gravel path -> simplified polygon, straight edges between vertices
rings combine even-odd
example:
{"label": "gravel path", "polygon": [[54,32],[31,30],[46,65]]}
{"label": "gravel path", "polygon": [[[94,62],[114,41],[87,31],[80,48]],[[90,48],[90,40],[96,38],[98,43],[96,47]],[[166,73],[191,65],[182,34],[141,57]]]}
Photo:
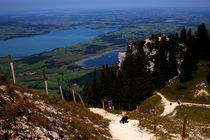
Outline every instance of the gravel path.
{"label": "gravel path", "polygon": [[91,111],[102,116],[107,119],[111,120],[109,127],[110,131],[110,132],[112,135],[112,139],[115,140],[148,140],[155,139],[153,134],[150,133],[145,130],[141,130],[138,126],[138,120],[127,120],[130,122],[123,124],[119,122],[122,117],[121,115],[117,115],[110,113],[109,113],[103,109],[95,108],[90,108],[90,112]]}
{"label": "gravel path", "polygon": [[[155,93],[160,96],[162,98],[162,102],[164,106],[164,110],[162,114],[160,115],[163,116],[167,115],[173,112],[177,106],[181,105],[192,106],[197,106],[210,108],[210,105],[208,104],[203,104],[189,103],[183,102],[180,104],[179,104],[176,102],[171,102],[165,98],[161,93],[157,92]],[[170,104],[171,103],[171,106]]]}

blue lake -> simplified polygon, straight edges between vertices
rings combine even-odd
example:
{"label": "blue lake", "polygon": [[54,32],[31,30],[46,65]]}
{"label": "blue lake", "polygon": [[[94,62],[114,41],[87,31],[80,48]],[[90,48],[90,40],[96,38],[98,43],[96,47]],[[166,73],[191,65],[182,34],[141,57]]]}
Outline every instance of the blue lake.
{"label": "blue lake", "polygon": [[16,38],[7,40],[0,40],[0,57],[8,56],[6,55],[10,54],[13,56],[19,57],[28,56],[34,54],[36,54],[47,51],[50,51],[57,48],[62,48],[73,45],[73,44],[84,43],[90,43],[92,39],[102,34],[104,34],[113,31],[117,31],[112,29],[96,30],[90,29],[86,29],[82,27],[77,27],[76,29],[70,30],[66,30],[51,32],[46,34],[29,37]]}
{"label": "blue lake", "polygon": [[108,64],[108,65],[112,65],[118,63],[119,63],[118,57],[118,53],[120,52],[124,52],[126,50],[117,50],[115,51],[107,52],[97,56],[95,56],[81,60],[76,62],[77,65],[84,66],[92,67],[95,66],[100,66]]}

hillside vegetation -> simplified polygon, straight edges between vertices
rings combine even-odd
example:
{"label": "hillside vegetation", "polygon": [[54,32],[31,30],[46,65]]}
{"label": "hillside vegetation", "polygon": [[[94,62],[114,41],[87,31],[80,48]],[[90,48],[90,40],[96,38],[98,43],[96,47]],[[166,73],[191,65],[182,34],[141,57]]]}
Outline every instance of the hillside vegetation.
{"label": "hillside vegetation", "polygon": [[[183,127],[184,117],[185,113],[187,116],[186,139],[200,139],[205,140],[209,138],[210,136],[209,132],[210,130],[209,123],[210,125],[210,119],[209,121],[210,113],[210,109],[206,107],[192,106],[179,105],[173,112],[165,116],[160,116],[163,112],[164,107],[161,101],[160,100],[160,96],[156,95],[154,95],[142,102],[141,106],[140,104],[141,110],[141,124],[140,128],[144,129],[144,127],[152,131],[154,130],[154,110],[158,111],[157,112],[157,130],[155,134],[157,139],[181,139]],[[125,113],[132,119],[138,119],[137,114],[136,116],[136,111],[129,111]],[[148,113],[147,110],[149,108],[151,109],[151,113]]]}
{"label": "hillside vegetation", "polygon": [[108,128],[109,121],[102,118],[102,117],[91,112],[86,108],[79,104],[74,104],[73,102],[61,101],[58,97],[52,96],[45,96],[44,93],[30,89],[28,89],[7,84],[5,85],[0,85],[0,139],[36,139],[34,138],[43,139],[48,139],[46,138],[55,139],[99,139],[97,138],[106,139],[110,139],[110,134]]}
{"label": "hillside vegetation", "polygon": [[[102,99],[112,100],[114,106],[119,106],[121,103],[121,107],[126,110],[133,109],[142,102],[153,94],[154,91],[163,89],[168,82],[168,87],[164,89],[166,94],[171,94],[174,100],[183,99],[185,101],[198,101],[201,103],[209,103],[209,92],[208,94],[210,73],[208,64],[210,60],[210,39],[206,28],[204,24],[198,26],[197,30],[193,35],[191,29],[186,30],[184,27],[178,35],[178,33],[169,35],[159,34],[152,35],[148,38],[144,40],[140,40],[133,43],[128,46],[123,60],[121,65],[107,66],[102,66],[100,77],[97,79],[95,72],[91,83],[86,83],[83,89],[83,93],[89,105],[100,106]],[[193,90],[193,94],[192,96],[191,90]],[[170,83],[178,83],[179,84],[172,84]],[[177,89],[173,90],[175,86]],[[177,92],[178,90],[183,93]],[[205,96],[199,96],[205,94]]]}
{"label": "hillside vegetation", "polygon": [[[198,64],[197,68],[192,74],[192,80],[184,82],[181,82],[176,78],[173,79],[169,82],[167,84],[160,92],[164,94],[167,98],[173,101],[177,101],[179,99],[185,102],[190,102],[199,103],[210,104],[210,97],[209,99],[210,93],[210,84],[207,80],[207,76],[210,71],[210,66],[207,62],[203,61],[200,61]],[[201,84],[205,82],[205,86]]]}

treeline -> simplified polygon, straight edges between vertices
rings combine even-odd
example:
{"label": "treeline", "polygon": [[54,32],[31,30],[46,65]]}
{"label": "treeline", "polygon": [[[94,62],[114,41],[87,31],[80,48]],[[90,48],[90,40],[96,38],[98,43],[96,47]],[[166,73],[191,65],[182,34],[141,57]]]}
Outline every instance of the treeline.
{"label": "treeline", "polygon": [[107,100],[112,100],[115,107],[119,107],[119,105],[124,109],[128,109],[130,103],[130,108],[132,109],[136,108],[136,105],[150,96],[151,96],[154,90],[154,86],[152,82],[152,77],[151,73],[147,70],[146,60],[143,50],[144,41],[137,43],[137,52],[134,54],[131,47],[128,47],[126,54],[126,58],[124,62],[123,63],[122,68],[119,69],[118,65],[115,65],[110,67],[107,65],[102,67],[101,74],[100,72],[100,77],[97,81],[96,74],[97,73],[94,73],[93,78],[91,85],[85,84],[83,88],[83,94],[87,103],[94,106],[101,107],[101,99],[105,98],[105,96]]}
{"label": "treeline", "polygon": [[[144,100],[152,95],[155,89],[160,89],[164,87],[167,81],[171,79],[175,76],[179,76],[179,80],[182,82],[188,81],[192,79],[192,72],[196,70],[198,61],[201,59],[208,61],[210,60],[210,43],[208,35],[206,28],[204,24],[203,24],[198,27],[197,31],[193,35],[191,30],[182,29],[180,35],[177,34],[165,36],[162,34],[152,35],[149,39],[153,41],[146,43],[145,45],[145,41],[138,41],[127,47],[126,53],[126,57],[122,64],[120,68],[116,65],[112,66],[103,66],[99,78],[96,77],[96,73],[94,73],[92,81],[90,84],[86,83],[83,88],[83,95],[87,104],[94,106],[101,107],[101,100],[106,97],[108,100],[112,100],[115,107],[119,107],[119,105],[124,109],[128,109],[129,105],[132,110]],[[150,51],[155,51],[154,55],[149,55],[143,50],[146,46]],[[155,66],[150,66],[152,62]],[[209,80],[209,74],[207,78]]]}
{"label": "treeline", "polygon": [[192,80],[192,73],[197,67],[197,63],[202,59],[205,61],[210,61],[210,38],[208,37],[208,33],[204,24],[201,24],[197,29],[197,30],[193,36],[190,28],[187,32],[186,29],[182,29],[181,33],[180,34],[180,43],[182,43],[186,45],[187,47],[187,51],[185,52],[183,61],[180,67],[181,73],[180,77],[179,75],[179,79],[181,82],[185,82],[191,80]]}

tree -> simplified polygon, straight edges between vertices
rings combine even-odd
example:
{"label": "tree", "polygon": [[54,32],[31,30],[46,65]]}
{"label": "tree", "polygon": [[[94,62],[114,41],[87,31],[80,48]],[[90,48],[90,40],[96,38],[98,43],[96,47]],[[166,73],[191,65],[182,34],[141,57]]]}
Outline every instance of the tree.
{"label": "tree", "polygon": [[181,31],[180,36],[180,42],[183,43],[187,43],[186,29],[184,27]]}
{"label": "tree", "polygon": [[124,103],[127,107],[129,103],[130,105],[131,103],[131,109],[133,109],[138,105],[145,99],[152,95],[153,89],[154,91],[151,75],[149,71],[147,69],[147,64],[145,55],[143,51],[143,49],[144,41],[142,41],[137,44],[137,51],[136,53],[132,53],[132,55],[127,55],[125,61],[124,59],[122,71],[124,84],[123,89],[124,94],[122,99]]}
{"label": "tree", "polygon": [[83,96],[85,104],[88,105],[89,104],[90,96],[90,90],[88,82],[86,82],[84,86],[82,92],[83,90],[82,94],[83,92]]}
{"label": "tree", "polygon": [[90,95],[89,102],[91,105],[98,107],[101,105],[101,99],[100,95],[99,88],[96,75],[96,69],[93,74],[93,78],[91,84],[90,90],[90,94],[88,95]]}
{"label": "tree", "polygon": [[198,27],[196,35],[197,42],[197,46],[199,50],[198,53],[199,51],[199,59],[210,60],[210,54],[209,56],[210,50],[210,45],[208,35],[208,33],[206,29],[205,24],[203,24],[199,26]]}
{"label": "tree", "polygon": [[165,83],[168,78],[166,76],[167,71],[168,71],[166,67],[167,65],[167,60],[166,62],[167,55],[166,48],[167,44],[166,46],[166,41],[163,37],[162,39],[158,46],[159,46],[159,48],[155,56],[155,62],[154,62],[155,64],[153,74],[154,81],[156,88],[161,88],[165,86]]}

